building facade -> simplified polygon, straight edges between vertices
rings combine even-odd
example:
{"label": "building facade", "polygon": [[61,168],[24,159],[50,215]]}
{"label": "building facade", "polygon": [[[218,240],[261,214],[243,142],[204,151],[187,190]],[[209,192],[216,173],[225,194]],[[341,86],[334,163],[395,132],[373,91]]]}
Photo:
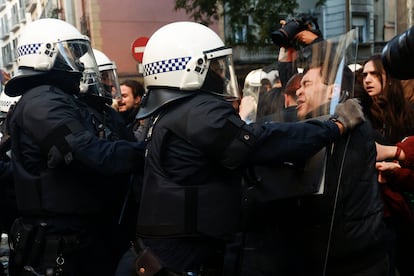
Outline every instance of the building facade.
{"label": "building facade", "polygon": [[[43,17],[53,17],[63,19],[77,27],[82,33],[89,36],[93,47],[104,52],[110,58],[116,62],[120,78],[136,78],[140,76],[138,62],[133,58],[131,45],[137,37],[149,37],[157,29],[163,25],[174,21],[191,20],[185,11],[174,11],[175,0],[125,0],[119,1],[107,0],[0,0],[0,67],[13,75],[16,71],[15,56],[18,35],[27,23]],[[363,60],[373,53],[380,51],[385,42],[413,25],[413,16],[414,0],[327,0],[325,5],[318,9],[313,8],[316,1],[301,0],[298,12],[310,12],[318,17],[318,21],[325,38],[340,35],[353,28],[358,28],[359,41],[360,45],[358,56],[359,60]],[[235,47],[235,64],[259,64],[265,61],[269,63],[276,62],[277,58],[277,53],[266,51],[251,53],[240,47]],[[225,38],[224,20],[211,27]],[[169,45],[165,45],[167,51]]]}
{"label": "building facade", "polygon": [[0,20],[1,24],[0,35],[1,56],[0,68],[12,73],[16,71],[15,52],[18,37],[25,24],[34,20],[45,17],[52,17],[64,20],[75,26],[84,34],[89,36],[93,47],[105,53],[108,57],[116,62],[120,77],[136,77],[138,72],[137,61],[133,58],[131,46],[135,39],[142,36],[149,37],[159,26],[175,21],[190,19],[184,12],[174,12],[174,1],[154,0],[150,1],[142,0],[124,0],[120,1],[106,0],[11,0],[0,0]]}

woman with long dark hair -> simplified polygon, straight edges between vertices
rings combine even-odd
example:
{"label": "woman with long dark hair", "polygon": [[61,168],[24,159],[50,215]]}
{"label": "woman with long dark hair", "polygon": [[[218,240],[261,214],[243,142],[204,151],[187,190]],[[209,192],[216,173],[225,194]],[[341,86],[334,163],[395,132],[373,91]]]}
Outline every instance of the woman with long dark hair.
{"label": "woman with long dark hair", "polygon": [[[369,96],[364,98],[366,102],[364,109],[368,118],[376,131],[376,142],[385,145],[394,145],[400,142],[404,138],[414,134],[414,110],[412,105],[405,97],[401,81],[390,76],[384,68],[380,55],[374,55],[364,63],[362,72],[363,76],[362,80],[364,89]],[[379,181],[384,201],[384,217],[387,225],[390,231],[389,234],[388,247],[391,267],[390,276],[395,275],[394,267],[401,276],[410,275],[414,275],[414,267],[412,266],[414,239],[412,232],[414,228],[413,214],[411,210],[410,198],[413,194],[406,187],[405,181],[400,181],[398,177],[391,177],[391,174],[384,166],[390,162],[380,162],[376,164],[379,171]],[[377,161],[381,154],[377,152]],[[393,159],[398,160],[398,153]],[[394,171],[395,174],[401,174],[401,172]]]}
{"label": "woman with long dark hair", "polygon": [[403,88],[400,80],[392,78],[385,70],[382,63],[380,55],[373,55],[363,64],[363,84],[365,91],[370,95],[370,100],[368,104],[367,115],[377,133],[377,142],[384,144],[394,144],[400,141],[405,137],[414,134],[414,109],[411,103],[407,101],[404,95]]}

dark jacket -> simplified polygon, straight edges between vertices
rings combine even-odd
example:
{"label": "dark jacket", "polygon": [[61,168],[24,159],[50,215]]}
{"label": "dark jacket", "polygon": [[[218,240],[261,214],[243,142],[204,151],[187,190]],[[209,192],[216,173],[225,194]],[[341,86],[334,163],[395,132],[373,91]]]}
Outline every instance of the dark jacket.
{"label": "dark jacket", "polygon": [[280,163],[285,161],[296,162],[312,155],[325,145],[330,143],[339,137],[339,130],[332,121],[321,122],[311,121],[305,123],[281,124],[254,124],[246,125],[240,118],[230,103],[217,96],[208,93],[196,92],[193,96],[178,100],[174,103],[167,106],[153,118],[154,123],[151,136],[148,141],[144,180],[137,229],[139,235],[149,237],[184,237],[206,235],[223,238],[233,234],[240,229],[240,221],[242,194],[241,179],[242,171],[247,165],[257,164]]}
{"label": "dark jacket", "polygon": [[[98,138],[92,116],[84,105],[72,96],[55,87],[49,86],[39,86],[24,93],[11,116],[12,158],[18,205],[20,212],[39,215],[91,215],[101,211],[105,205],[113,196],[114,187],[104,183],[109,183],[104,179],[109,175],[131,172],[142,165],[142,147],[138,144],[121,140],[114,142]],[[125,162],[116,162],[121,159]]]}
{"label": "dark jacket", "polygon": [[376,152],[372,128],[370,123],[366,122],[356,128],[347,136],[342,137],[328,149],[327,165],[324,190],[324,194],[310,196],[299,199],[290,209],[284,209],[286,213],[277,220],[278,229],[282,231],[279,237],[292,242],[288,242],[290,252],[295,252],[293,257],[282,253],[284,257],[296,261],[295,268],[290,267],[289,271],[298,271],[289,275],[300,275],[304,273],[308,275],[322,275],[325,259],[327,263],[326,275],[350,275],[382,262],[386,254],[384,242],[385,227],[383,217],[383,203],[377,180],[377,173],[375,168]]}
{"label": "dark jacket", "polygon": [[[33,76],[16,78],[14,82],[7,82],[6,91],[15,89],[23,94],[10,117],[11,159],[18,211],[20,218],[13,223],[9,238],[15,246],[11,253],[9,269],[16,275],[28,264],[43,275],[50,259],[56,260],[58,254],[66,255],[65,262],[65,273],[71,271],[78,275],[113,275],[120,256],[129,246],[128,236],[119,234],[120,229],[118,221],[125,195],[128,188],[129,174],[142,171],[143,163],[143,146],[139,143],[122,140],[124,135],[120,128],[125,125],[113,120],[109,111],[96,110],[79,99],[79,74],[59,71],[38,72]],[[32,237],[36,230],[36,242]]]}

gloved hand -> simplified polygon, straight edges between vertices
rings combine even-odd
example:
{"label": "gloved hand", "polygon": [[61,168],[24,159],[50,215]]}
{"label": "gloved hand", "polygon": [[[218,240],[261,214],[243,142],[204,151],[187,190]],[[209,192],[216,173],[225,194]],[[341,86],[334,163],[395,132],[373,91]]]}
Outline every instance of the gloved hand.
{"label": "gloved hand", "polygon": [[337,104],[333,118],[340,122],[343,126],[346,132],[352,130],[356,126],[365,121],[365,117],[362,110],[362,106],[360,104],[359,100],[355,98],[351,98],[342,103]]}

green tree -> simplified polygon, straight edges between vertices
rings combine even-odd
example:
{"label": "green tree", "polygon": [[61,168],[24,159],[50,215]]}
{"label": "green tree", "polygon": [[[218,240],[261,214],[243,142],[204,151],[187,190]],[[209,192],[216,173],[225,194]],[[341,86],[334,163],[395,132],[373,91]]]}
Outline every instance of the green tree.
{"label": "green tree", "polygon": [[[226,43],[230,45],[245,44],[249,49],[271,44],[271,40],[270,35],[272,31],[280,28],[280,20],[285,18],[290,15],[295,15],[295,11],[298,7],[297,0],[175,0],[175,10],[183,10],[195,21],[206,25],[210,25],[218,20],[221,15],[225,18],[226,32]],[[245,33],[246,40],[241,40],[234,34]],[[324,4],[326,0],[317,0],[315,7],[318,7]]]}

